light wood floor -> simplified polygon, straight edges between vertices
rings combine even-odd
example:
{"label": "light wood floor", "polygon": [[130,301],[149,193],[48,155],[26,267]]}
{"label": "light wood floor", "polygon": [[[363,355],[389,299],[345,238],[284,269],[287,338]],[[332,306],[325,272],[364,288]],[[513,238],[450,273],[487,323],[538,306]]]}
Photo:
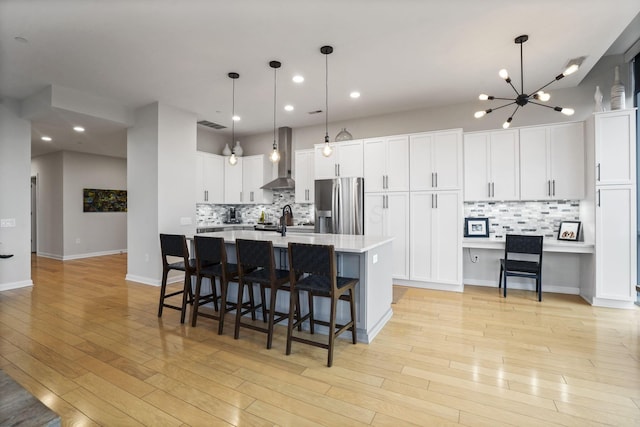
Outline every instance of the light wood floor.
{"label": "light wood floor", "polygon": [[576,296],[545,294],[542,304],[537,302],[533,292],[514,291],[504,300],[495,289],[466,286],[464,294],[407,289],[393,306],[394,316],[370,346],[339,340],[332,369],[326,367],[326,350],[294,343],[291,356],[284,356],[284,329],[278,327],[272,350],[266,350],[264,334],[242,329],[240,340],[233,340],[230,321],[221,337],[214,330],[214,321],[202,318],[196,328],[179,325],[179,312],[167,309],[162,319],[156,318],[158,288],[125,281],[126,254],[63,262],[33,257],[33,288],[0,292],[0,368],[62,417],[64,425],[149,426],[172,425],[211,426],[215,425],[294,426],[506,425],[543,426],[640,425],[640,311],[593,308]]}

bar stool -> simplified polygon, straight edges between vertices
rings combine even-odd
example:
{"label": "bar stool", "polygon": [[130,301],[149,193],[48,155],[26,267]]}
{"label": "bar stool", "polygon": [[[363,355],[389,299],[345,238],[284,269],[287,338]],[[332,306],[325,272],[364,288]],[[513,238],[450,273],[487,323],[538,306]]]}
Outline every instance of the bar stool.
{"label": "bar stool", "polygon": [[[228,263],[224,239],[220,238],[199,236],[195,235],[194,241],[196,260],[196,273],[197,277],[191,325],[195,328],[198,315],[219,321],[218,332],[220,336],[223,332],[225,313],[237,309],[237,303],[227,302],[228,288],[228,282],[237,280],[238,269],[236,264]],[[211,283],[211,294],[202,295],[202,278],[208,278]],[[199,311],[199,307],[208,303],[213,303],[216,314],[212,313]],[[216,288],[216,277],[220,285],[220,295],[218,296]],[[252,294],[249,302],[254,302]],[[220,306],[218,309],[218,301],[220,301]]]}
{"label": "bar stool", "polygon": [[[336,271],[334,245],[318,245],[295,243],[290,242],[288,246],[291,292],[286,350],[288,356],[291,352],[291,342],[295,341],[327,349],[328,353],[327,366],[332,367],[335,338],[347,330],[351,331],[353,344],[357,343],[355,299],[355,286],[360,281],[356,278],[338,277]],[[310,322],[310,333],[314,335],[314,324],[328,326],[328,344],[318,342],[293,335],[293,329],[300,326],[307,318]],[[329,321],[314,319],[313,296],[331,298],[331,307]],[[339,300],[349,302],[351,320],[343,325],[336,323],[337,304]],[[310,296],[309,312],[303,317],[299,311],[299,291],[307,291]],[[293,316],[294,312],[300,313],[296,322]]]}
{"label": "bar stool", "polygon": [[[273,334],[274,324],[288,318],[288,313],[276,312],[276,299],[278,290],[284,290],[289,291],[289,270],[275,269],[275,262],[273,245],[271,241],[236,239],[236,245],[239,283],[237,304],[241,306],[243,299],[244,287],[248,285],[250,292],[254,284],[259,284],[261,292],[261,304],[251,307],[252,320],[255,320],[255,313],[258,308],[262,308],[263,321],[269,323],[266,328],[254,324],[241,322],[242,314],[240,310],[236,310],[236,316],[234,338],[238,340],[240,327],[243,327],[267,333],[267,349],[271,349]],[[265,294],[267,288],[270,292],[270,301],[267,309]]]}
{"label": "bar stool", "polygon": [[[196,268],[195,259],[190,259],[186,239],[184,235],[167,234],[160,234],[160,238],[163,269],[158,313],[158,317],[162,317],[163,308],[165,307],[181,311],[181,323],[184,323],[185,319],[187,302],[193,305],[193,294],[191,288],[191,276],[196,274]],[[168,273],[172,270],[183,271],[185,274],[184,281],[184,285],[182,289],[168,294],[166,292]],[[167,299],[178,295],[182,295],[182,303],[180,307],[164,302]],[[175,257],[182,258],[182,261],[170,263],[167,257]]]}

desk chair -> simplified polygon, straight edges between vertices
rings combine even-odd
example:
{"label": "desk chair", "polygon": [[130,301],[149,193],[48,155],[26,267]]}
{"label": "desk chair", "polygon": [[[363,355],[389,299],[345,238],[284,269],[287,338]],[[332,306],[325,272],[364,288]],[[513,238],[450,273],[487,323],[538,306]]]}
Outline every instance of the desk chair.
{"label": "desk chair", "polygon": [[[186,239],[184,235],[165,234],[160,234],[160,238],[163,269],[158,313],[158,317],[162,317],[163,308],[165,307],[181,311],[181,323],[184,323],[185,319],[187,303],[193,304],[193,294],[191,288],[191,276],[196,274],[196,268],[195,259],[190,259]],[[185,273],[183,289],[167,294],[166,290],[168,274],[172,270],[182,271]],[[182,295],[182,302],[181,306],[169,304],[164,300],[178,295]],[[182,261],[170,263],[168,257],[173,257],[182,258]]]}
{"label": "desk chair", "polygon": [[[536,279],[536,290],[538,293],[538,301],[541,301],[542,294],[541,285],[542,260],[543,250],[543,236],[523,235],[515,235],[507,234],[506,237],[504,259],[500,259],[500,270],[499,289],[502,285],[502,279],[504,273],[504,297],[506,297],[507,291],[507,277],[512,276]],[[513,259],[513,254],[529,254],[537,256],[537,261],[529,261]]]}
{"label": "desk chair", "polygon": [[[236,309],[236,314],[234,338],[238,340],[240,327],[243,327],[267,333],[267,349],[271,348],[272,344],[274,324],[288,318],[288,313],[276,312],[276,299],[278,290],[289,291],[289,270],[276,269],[273,245],[271,241],[236,239],[236,245],[238,269],[238,293],[237,306],[242,305],[245,285],[249,287],[250,297],[254,284],[259,284],[261,292],[261,301],[259,305],[251,304],[250,312],[254,321],[257,308],[262,308],[263,321],[268,323],[267,328],[251,323],[246,323],[241,321],[243,313]],[[270,290],[270,300],[268,306],[266,302],[266,289]]]}
{"label": "desk chair", "polygon": [[[303,343],[327,349],[328,353],[327,366],[332,366],[335,337],[346,331],[351,331],[353,344],[357,343],[355,299],[355,287],[359,280],[355,278],[338,277],[336,271],[334,245],[317,245],[293,243],[289,242],[288,247],[291,289],[286,354],[290,355],[292,341]],[[293,335],[293,329],[300,326],[307,318],[310,322],[310,331],[313,335],[315,323],[329,327],[328,336],[328,344],[321,343]],[[329,298],[331,302],[331,307],[329,321],[314,319],[313,296]],[[337,302],[341,300],[350,303],[350,321],[343,325],[336,323]],[[309,313],[303,317],[300,309],[299,291],[305,291],[309,293]],[[294,313],[298,313],[298,319],[294,321]]]}
{"label": "desk chair", "polygon": [[[196,236],[194,237],[196,260],[196,273],[197,277],[194,304],[192,311],[192,326],[195,327],[198,315],[216,320],[218,320],[218,334],[221,335],[223,331],[225,315],[228,311],[237,309],[238,304],[227,302],[228,286],[229,281],[237,281],[238,269],[236,264],[228,263],[225,244],[222,238]],[[209,278],[211,283],[211,294],[201,295],[202,278]],[[214,310],[219,313],[199,312],[199,306],[213,302]],[[220,285],[220,295],[217,294],[216,285],[216,277]],[[218,308],[218,301],[221,302]]]}

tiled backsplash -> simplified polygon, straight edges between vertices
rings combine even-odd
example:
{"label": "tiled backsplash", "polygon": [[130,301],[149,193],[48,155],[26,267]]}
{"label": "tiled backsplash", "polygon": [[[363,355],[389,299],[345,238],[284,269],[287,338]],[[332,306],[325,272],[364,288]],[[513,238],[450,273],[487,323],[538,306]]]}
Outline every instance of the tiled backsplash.
{"label": "tiled backsplash", "polygon": [[515,201],[513,202],[484,202],[464,203],[464,217],[484,217],[489,218],[489,227],[490,237],[504,237],[507,233],[518,234],[541,234],[547,237],[556,237],[561,221],[579,221],[580,201],[535,201],[521,202]]}
{"label": "tiled backsplash", "polygon": [[207,204],[197,204],[197,226],[216,224],[222,224],[227,218],[227,214],[229,207],[235,207],[236,211],[243,223],[257,223],[263,211],[265,211],[266,221],[277,223],[282,214],[282,208],[287,204],[291,205],[293,213],[293,220],[295,225],[314,222],[314,204],[295,204],[295,194],[293,190],[273,190],[273,203],[266,205],[229,205]]}

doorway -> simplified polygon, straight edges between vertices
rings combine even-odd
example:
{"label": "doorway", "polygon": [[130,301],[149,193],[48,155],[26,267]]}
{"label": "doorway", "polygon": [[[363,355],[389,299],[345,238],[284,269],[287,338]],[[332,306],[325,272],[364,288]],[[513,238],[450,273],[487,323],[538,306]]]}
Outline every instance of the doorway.
{"label": "doorway", "polygon": [[37,253],[37,180],[35,176],[32,176],[31,179],[31,240],[31,253]]}

